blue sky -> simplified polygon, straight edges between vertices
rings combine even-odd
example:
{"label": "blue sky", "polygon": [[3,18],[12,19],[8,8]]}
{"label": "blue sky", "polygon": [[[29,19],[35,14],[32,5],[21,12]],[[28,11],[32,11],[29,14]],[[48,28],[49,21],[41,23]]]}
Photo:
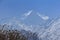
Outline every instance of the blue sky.
{"label": "blue sky", "polygon": [[[0,0],[0,20],[1,18],[14,17],[19,17],[25,13],[31,10],[33,10],[33,12],[38,12],[41,14],[49,16],[51,18],[59,17],[60,15],[60,0]],[[35,13],[35,14],[36,14],[37,13]]]}

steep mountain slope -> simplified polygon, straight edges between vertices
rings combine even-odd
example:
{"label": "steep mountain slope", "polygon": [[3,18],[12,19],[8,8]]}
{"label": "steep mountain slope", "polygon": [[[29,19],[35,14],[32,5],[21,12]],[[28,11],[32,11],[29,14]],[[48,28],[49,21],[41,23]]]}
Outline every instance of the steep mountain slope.
{"label": "steep mountain slope", "polygon": [[49,26],[49,28],[45,30],[45,32],[39,37],[43,40],[60,40],[60,19],[59,19],[55,21]]}

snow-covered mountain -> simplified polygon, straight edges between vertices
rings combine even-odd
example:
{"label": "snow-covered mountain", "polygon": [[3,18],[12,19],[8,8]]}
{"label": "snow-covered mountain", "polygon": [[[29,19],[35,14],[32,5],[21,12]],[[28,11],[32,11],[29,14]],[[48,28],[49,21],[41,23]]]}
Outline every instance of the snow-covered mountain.
{"label": "snow-covered mountain", "polygon": [[49,28],[45,30],[45,32],[39,37],[43,40],[60,40],[60,19],[58,19],[54,21],[49,27]]}
{"label": "snow-covered mountain", "polygon": [[[35,12],[31,10],[31,11],[28,11],[28,12],[22,15],[21,19],[20,20],[23,21],[23,23],[27,24],[27,25],[42,25],[42,24],[44,25],[47,24],[47,22],[49,22],[50,20],[49,20],[49,16],[46,16],[46,15],[40,14],[41,13]],[[49,20],[49,21],[48,20]]]}
{"label": "snow-covered mountain", "polygon": [[[30,31],[34,33],[34,32],[38,33],[38,36],[40,40],[60,40],[60,19],[58,19],[56,20],[50,24],[48,28],[45,28],[45,25],[27,25],[18,21],[19,20],[13,20],[9,22],[6,22],[7,25],[5,25],[4,30],[9,30],[9,29],[13,30],[17,29],[18,30],[23,30]],[[0,27],[1,29],[1,25]],[[9,27],[7,27],[8,25]],[[9,26],[9,25],[10,25],[11,26]]]}
{"label": "snow-covered mountain", "polygon": [[[34,33],[36,32],[37,33],[40,40],[60,40],[60,18],[56,19],[52,21],[52,20],[49,19],[48,18],[47,16],[46,17],[39,14],[39,16],[37,15],[37,13],[36,14],[31,11],[28,12],[27,14],[24,14],[21,19],[16,19],[16,18],[13,18],[13,19],[7,19],[6,20],[4,19],[4,21],[0,23],[1,25],[0,25],[0,29],[2,29],[2,26],[1,25],[4,25],[5,27],[3,28],[4,30],[15,30],[15,29],[20,31],[20,30],[26,30],[26,31],[30,31]],[[4,25],[5,23],[6,25]],[[46,19],[45,19],[46,18]],[[2,24],[1,23],[2,23]],[[9,27],[8,27],[9,26]]]}

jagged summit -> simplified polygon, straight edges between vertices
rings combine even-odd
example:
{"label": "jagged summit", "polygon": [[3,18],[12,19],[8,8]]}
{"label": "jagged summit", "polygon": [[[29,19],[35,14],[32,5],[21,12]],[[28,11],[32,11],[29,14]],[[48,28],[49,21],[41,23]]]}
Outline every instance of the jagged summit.
{"label": "jagged summit", "polygon": [[30,12],[23,14],[23,16],[21,18],[23,22],[24,23],[28,25],[44,25],[48,22],[49,18],[49,17],[41,14],[37,12],[32,11],[28,11]]}
{"label": "jagged summit", "polygon": [[[27,12],[22,14],[20,17],[16,17],[6,18],[0,20],[1,21],[0,24],[8,23],[6,24],[10,23],[8,24],[16,24],[14,23],[18,24],[16,22],[18,21],[19,24],[20,21],[20,23],[28,25],[35,25],[46,26],[51,20],[50,21],[49,16],[43,15],[42,13],[36,12],[32,10],[31,10]],[[15,20],[16,20],[16,21],[15,22]]]}

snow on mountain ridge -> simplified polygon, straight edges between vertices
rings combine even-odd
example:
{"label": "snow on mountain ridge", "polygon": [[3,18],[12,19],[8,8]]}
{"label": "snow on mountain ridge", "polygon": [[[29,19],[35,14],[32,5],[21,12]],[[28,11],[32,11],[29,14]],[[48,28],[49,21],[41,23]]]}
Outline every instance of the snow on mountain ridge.
{"label": "snow on mountain ridge", "polygon": [[[33,25],[28,25],[23,22],[19,20],[17,20],[14,18],[12,19],[10,19],[5,21],[5,20],[4,18],[5,23],[3,22],[5,24],[9,25],[11,27],[7,28],[5,25],[6,29],[7,29],[11,28],[13,30],[18,29],[16,30],[21,30],[22,29],[27,31],[36,32],[38,33],[38,36],[40,40],[60,40],[60,18],[55,20],[49,24],[45,25],[47,24],[45,22],[44,24],[42,23],[42,25],[37,24],[39,25],[35,25],[31,24]],[[35,16],[34,15],[33,18],[35,18],[35,17],[36,16],[38,18],[36,19],[40,19],[35,15]],[[40,22],[41,24],[41,21],[40,20],[38,21],[36,22]],[[48,25],[48,28],[44,28],[47,26]],[[36,21],[32,19],[34,22]],[[29,12],[31,13],[32,11]],[[28,21],[27,19],[26,21]],[[29,21],[28,23],[30,23]],[[29,14],[28,13],[28,15],[29,15]],[[31,17],[30,16],[30,18],[31,18]],[[49,21],[49,20],[48,19],[48,21]],[[44,21],[43,20],[43,22],[44,22]],[[47,22],[47,21],[46,20],[46,22]],[[5,28],[4,27],[4,29],[5,29]],[[31,14],[30,14],[30,15],[31,15]]]}
{"label": "snow on mountain ridge", "polygon": [[48,30],[47,28],[46,31],[39,37],[43,40],[45,40],[43,39],[48,40],[60,40],[60,19],[59,19],[55,21],[49,26]]}

